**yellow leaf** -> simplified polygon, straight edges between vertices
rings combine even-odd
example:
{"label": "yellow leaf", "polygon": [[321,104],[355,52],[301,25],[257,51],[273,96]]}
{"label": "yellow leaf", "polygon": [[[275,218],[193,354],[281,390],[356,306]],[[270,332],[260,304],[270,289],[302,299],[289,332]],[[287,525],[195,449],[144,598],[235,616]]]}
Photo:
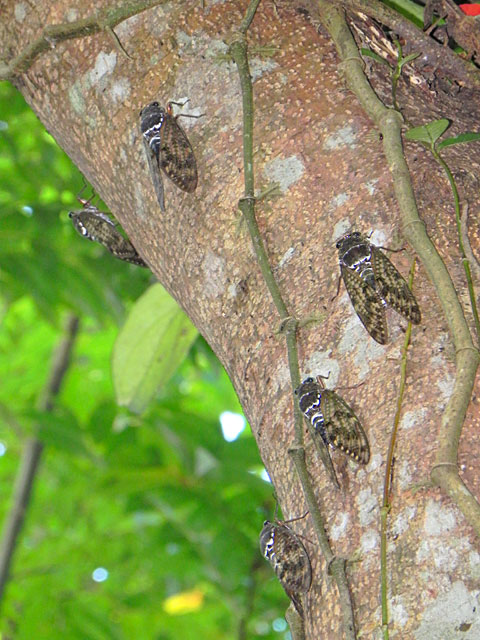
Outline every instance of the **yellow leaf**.
{"label": "yellow leaf", "polygon": [[202,607],[204,596],[204,592],[199,589],[193,589],[193,590],[181,592],[171,596],[164,600],[163,605],[163,610],[171,615],[179,615],[196,611]]}

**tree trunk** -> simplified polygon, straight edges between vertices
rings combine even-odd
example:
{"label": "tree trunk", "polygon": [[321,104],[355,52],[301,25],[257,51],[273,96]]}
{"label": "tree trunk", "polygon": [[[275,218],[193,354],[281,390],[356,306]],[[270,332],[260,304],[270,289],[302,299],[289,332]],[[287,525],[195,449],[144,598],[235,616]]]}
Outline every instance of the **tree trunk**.
{"label": "tree trunk", "polygon": [[[158,279],[182,306],[223,363],[235,387],[286,518],[298,517],[306,511],[302,490],[288,451],[294,439],[292,394],[284,336],[279,332],[281,322],[263,279],[237,205],[243,194],[242,103],[237,69],[227,54],[226,40],[240,24],[248,2],[158,2],[114,27],[121,48],[108,29],[66,41],[58,38],[13,80],[37,115],[105,201]],[[329,375],[328,384],[353,406],[368,436],[372,458],[363,468],[336,452],[332,455],[342,489],[335,489],[306,436],[307,465],[334,554],[347,558],[361,550],[360,561],[347,567],[358,630],[364,638],[381,638],[379,529],[386,455],[399,393],[401,356],[407,322],[389,310],[390,343],[382,347],[369,337],[353,310],[343,285],[335,299],[339,274],[336,239],[351,229],[370,234],[375,245],[401,247],[397,234],[405,230],[379,131],[347,86],[335,44],[316,12],[322,3],[269,2],[263,0],[247,34],[255,104],[254,153],[256,183],[260,191],[277,181],[280,191],[256,203],[257,220],[275,276],[290,314],[301,322],[297,334],[301,376]],[[475,527],[446,493],[427,484],[439,448],[442,420],[457,379],[452,333],[423,260],[417,266],[413,287],[422,312],[422,325],[414,327],[408,355],[406,387],[395,457],[392,504],[388,519],[388,596],[392,638],[472,638],[480,636],[478,589],[480,562]],[[453,120],[451,136],[479,128],[479,92],[467,65],[399,18],[395,30],[404,44],[404,53],[423,54],[404,69],[396,97],[406,120],[416,126],[440,117]],[[139,112],[147,103],[189,99],[186,112],[205,115],[198,119],[180,118],[194,149],[200,174],[195,193],[183,193],[164,176],[166,213],[159,211],[139,129]],[[428,151],[413,141],[405,146],[421,217],[452,277],[469,325],[473,326],[458,243],[452,193],[443,170]],[[7,63],[41,35],[45,25],[73,22],[94,15],[110,3],[84,2],[76,10],[65,0],[40,0],[34,5],[9,2],[0,28]],[[291,526],[306,536],[313,572],[306,624],[308,638],[343,638],[337,587],[328,574],[308,517]],[[458,183],[462,203],[468,202],[472,249],[478,254],[478,177],[480,144],[475,142],[443,151]],[[460,440],[459,459],[462,480],[478,496],[479,417],[477,396],[473,395]],[[360,46],[371,48],[375,38],[392,64],[396,49],[371,20],[352,11],[348,23]],[[387,106],[392,105],[390,72],[386,66],[365,57],[369,81]],[[410,249],[389,257],[406,278],[414,253]],[[364,12],[373,12],[378,3],[366,1]],[[417,41],[407,40],[413,28]]]}

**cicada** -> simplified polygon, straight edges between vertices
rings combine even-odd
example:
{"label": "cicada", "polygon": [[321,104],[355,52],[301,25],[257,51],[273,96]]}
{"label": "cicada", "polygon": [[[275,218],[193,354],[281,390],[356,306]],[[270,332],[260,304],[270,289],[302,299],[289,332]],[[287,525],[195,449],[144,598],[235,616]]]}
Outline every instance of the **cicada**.
{"label": "cicada", "polygon": [[412,323],[418,325],[421,321],[421,314],[417,301],[404,279],[392,263],[378,247],[369,242],[367,238],[358,232],[352,232],[342,237],[336,244],[338,250],[341,273],[344,283],[353,306],[359,318],[372,338],[381,344],[386,344],[388,340],[388,331],[385,312],[386,306],[390,306]]}
{"label": "cicada", "polygon": [[[294,392],[298,397],[300,409],[308,421],[313,439],[321,455],[326,448],[327,454],[329,445],[340,450],[360,464],[367,464],[370,457],[370,450],[367,437],[359,420],[349,405],[335,391],[325,388],[322,380],[319,375],[315,381],[311,376],[304,380]],[[334,483],[339,486],[329,454],[328,455],[329,464],[326,465]]]}
{"label": "cicada", "polygon": [[156,194],[161,210],[165,210],[164,202],[163,183],[160,172],[161,169],[181,190],[191,193],[196,189],[198,177],[196,162],[192,147],[186,135],[177,122],[178,116],[173,116],[172,107],[173,102],[169,102],[165,108],[155,101],[146,106],[140,113],[140,124],[145,146],[150,170]]}
{"label": "cicada", "polygon": [[298,612],[302,617],[304,616],[303,597],[310,589],[312,578],[311,564],[308,554],[303,544],[298,537],[286,523],[273,523],[267,520],[264,524],[260,536],[260,549],[265,558],[269,561],[282,586]]}
{"label": "cicada", "polygon": [[148,267],[148,266],[138,253],[132,243],[117,230],[115,222],[105,213],[101,211],[89,201],[79,199],[84,206],[81,210],[70,211],[69,215],[75,228],[83,237],[101,244],[115,257],[139,266]]}

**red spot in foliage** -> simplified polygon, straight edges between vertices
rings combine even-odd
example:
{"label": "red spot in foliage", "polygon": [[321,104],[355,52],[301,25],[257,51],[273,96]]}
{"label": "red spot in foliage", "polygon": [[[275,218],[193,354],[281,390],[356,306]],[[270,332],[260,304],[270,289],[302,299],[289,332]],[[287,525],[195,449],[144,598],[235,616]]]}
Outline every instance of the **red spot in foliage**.
{"label": "red spot in foliage", "polygon": [[460,4],[459,7],[466,15],[471,16],[476,16],[480,15],[480,4]]}

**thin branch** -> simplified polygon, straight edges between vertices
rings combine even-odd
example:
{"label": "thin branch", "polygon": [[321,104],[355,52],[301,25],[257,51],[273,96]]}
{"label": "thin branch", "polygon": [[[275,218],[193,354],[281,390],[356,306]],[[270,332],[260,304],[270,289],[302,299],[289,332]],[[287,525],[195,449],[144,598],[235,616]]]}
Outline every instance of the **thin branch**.
{"label": "thin branch", "polygon": [[[257,225],[255,214],[255,198],[251,196],[246,196],[239,201],[239,208],[243,214],[254,246],[254,250],[264,279],[273,301],[282,321],[290,317],[289,313],[271,269],[267,253]],[[253,189],[253,176],[249,181]],[[247,177],[244,182],[247,183]]]}
{"label": "thin branch", "polygon": [[25,49],[8,63],[0,63],[0,80],[11,80],[29,69],[37,57],[46,51],[55,47],[58,43],[67,40],[86,37],[105,30],[111,34],[114,27],[129,18],[153,7],[165,4],[168,0],[128,0],[123,5],[114,8],[107,7],[86,18],[73,22],[48,25],[43,29],[41,36],[24,48]]}
{"label": "thin branch", "polygon": [[[243,148],[245,195],[239,202],[239,207],[246,220],[260,269],[282,322],[286,340],[291,383],[295,425],[295,438],[293,447],[289,451],[297,471],[319,543],[328,564],[334,558],[325,530],[325,523],[318,507],[313,488],[306,466],[303,444],[303,417],[295,398],[294,391],[300,381],[296,336],[298,321],[290,315],[271,269],[267,253],[256,222],[255,209],[253,159],[253,92],[248,60],[247,46],[245,32],[252,20],[259,0],[252,0],[247,10],[246,17],[242,23],[243,32],[236,32],[230,42],[229,52],[238,69],[242,94],[243,112]],[[353,611],[353,605],[347,583],[344,560],[333,575],[340,593],[340,604],[344,621],[345,639],[356,640]]]}
{"label": "thin branch", "polygon": [[[13,504],[5,522],[0,545],[0,603],[2,598],[9,575],[9,571],[19,536],[31,498],[33,486],[44,445],[38,438],[29,438],[23,451],[20,466],[18,470],[13,493]],[[63,337],[54,355],[49,377],[38,403],[39,410],[50,412],[53,406],[53,401],[59,390],[69,365],[72,350],[78,330],[79,322],[78,317],[72,315],[68,319]]]}
{"label": "thin branch", "polygon": [[346,562],[344,558],[334,556],[325,528],[325,522],[318,507],[313,487],[305,464],[305,451],[303,447],[292,447],[289,451],[299,477],[320,548],[329,568],[330,573],[334,578],[339,594],[339,602],[343,623],[344,637],[348,640],[356,640],[356,635],[353,602],[346,574]]}
{"label": "thin branch", "polygon": [[385,107],[372,88],[363,71],[363,63],[352,35],[347,25],[343,11],[324,0],[317,0],[318,16],[332,38],[342,61],[341,66],[349,86],[370,118],[375,122],[383,135],[384,152],[389,166],[400,211],[400,220],[404,236],[417,253],[436,291],[449,327],[456,353],[456,377],[453,391],[442,418],[439,433],[439,446],[435,464],[431,471],[432,482],[444,490],[452,499],[480,536],[480,505],[460,479],[457,467],[458,442],[471,395],[479,360],[479,354],[473,343],[454,285],[444,263],[427,234],[424,223],[419,216],[410,175],[404,154],[401,135],[402,119],[399,113]]}

